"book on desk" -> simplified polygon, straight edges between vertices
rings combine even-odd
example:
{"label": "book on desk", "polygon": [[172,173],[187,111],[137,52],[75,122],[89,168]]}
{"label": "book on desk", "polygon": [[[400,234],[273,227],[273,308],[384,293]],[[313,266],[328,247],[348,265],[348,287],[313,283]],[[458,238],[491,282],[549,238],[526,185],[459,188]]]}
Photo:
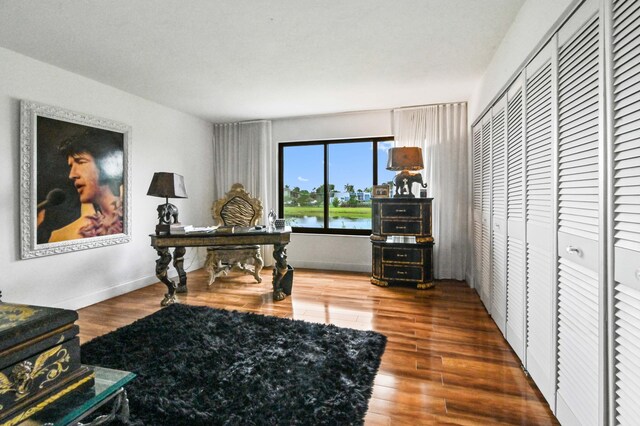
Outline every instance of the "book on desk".
{"label": "book on desk", "polygon": [[170,235],[184,235],[192,233],[210,233],[214,232],[217,226],[203,226],[197,227],[192,225],[172,224],[169,231]]}
{"label": "book on desk", "polygon": [[176,224],[172,224],[170,227],[170,235],[206,234],[211,233],[216,233],[227,234],[263,231],[267,229],[265,225],[247,226],[199,226]]}

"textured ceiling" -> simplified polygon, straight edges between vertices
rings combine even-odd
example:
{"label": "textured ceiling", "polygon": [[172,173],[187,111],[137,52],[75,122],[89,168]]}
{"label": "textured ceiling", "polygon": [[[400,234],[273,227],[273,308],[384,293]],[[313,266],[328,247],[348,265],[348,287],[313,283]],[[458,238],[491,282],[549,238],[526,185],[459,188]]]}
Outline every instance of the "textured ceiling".
{"label": "textured ceiling", "polygon": [[0,0],[0,46],[151,100],[214,122],[269,118],[388,108],[468,99],[524,0],[118,0]]}

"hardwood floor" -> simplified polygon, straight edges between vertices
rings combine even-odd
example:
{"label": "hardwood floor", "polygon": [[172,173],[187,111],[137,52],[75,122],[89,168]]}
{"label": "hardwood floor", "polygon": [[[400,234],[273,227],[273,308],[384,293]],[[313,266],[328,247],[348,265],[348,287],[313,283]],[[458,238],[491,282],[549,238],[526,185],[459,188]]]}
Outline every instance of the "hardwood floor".
{"label": "hardwood floor", "polygon": [[[189,294],[179,294],[181,303],[252,312],[360,329],[371,329],[387,335],[388,342],[376,380],[366,419],[366,425],[486,424],[558,424],[544,399],[530,378],[526,377],[517,358],[485,310],[476,292],[460,282],[446,281],[438,282],[435,289],[419,291],[409,287],[382,288],[370,285],[368,274],[296,269],[293,296],[275,304],[271,299],[271,270],[263,270],[261,284],[256,283],[251,276],[236,274],[217,280],[211,287],[207,287],[208,276],[203,269],[188,274]],[[84,342],[157,311],[166,287],[159,283],[79,310],[80,339]]]}

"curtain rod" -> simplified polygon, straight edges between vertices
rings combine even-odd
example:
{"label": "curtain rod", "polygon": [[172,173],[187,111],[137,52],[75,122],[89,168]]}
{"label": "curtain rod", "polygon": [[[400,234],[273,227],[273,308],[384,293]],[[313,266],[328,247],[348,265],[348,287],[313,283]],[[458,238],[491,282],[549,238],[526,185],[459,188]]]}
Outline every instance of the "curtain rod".
{"label": "curtain rod", "polygon": [[467,101],[459,101],[457,102],[435,103],[431,104],[417,105],[403,107],[393,108],[392,111],[401,110],[407,110],[416,109],[433,106],[448,105],[454,105],[467,104]]}
{"label": "curtain rod", "polygon": [[271,122],[271,120],[265,119],[258,119],[258,120],[238,121],[219,123],[211,123],[215,126],[233,125],[236,124],[247,124],[265,122]]}

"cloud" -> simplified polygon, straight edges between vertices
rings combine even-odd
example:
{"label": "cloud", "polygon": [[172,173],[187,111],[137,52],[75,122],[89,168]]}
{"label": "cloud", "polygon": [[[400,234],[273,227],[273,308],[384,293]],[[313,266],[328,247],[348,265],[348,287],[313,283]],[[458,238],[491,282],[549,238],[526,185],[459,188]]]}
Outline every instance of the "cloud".
{"label": "cloud", "polygon": [[393,147],[393,141],[389,141],[387,142],[379,142],[378,145],[378,149],[384,152],[388,152],[389,149]]}
{"label": "cloud", "polygon": [[310,180],[305,178],[304,178],[300,176],[296,178],[298,179],[296,180],[303,182],[307,182]]}

